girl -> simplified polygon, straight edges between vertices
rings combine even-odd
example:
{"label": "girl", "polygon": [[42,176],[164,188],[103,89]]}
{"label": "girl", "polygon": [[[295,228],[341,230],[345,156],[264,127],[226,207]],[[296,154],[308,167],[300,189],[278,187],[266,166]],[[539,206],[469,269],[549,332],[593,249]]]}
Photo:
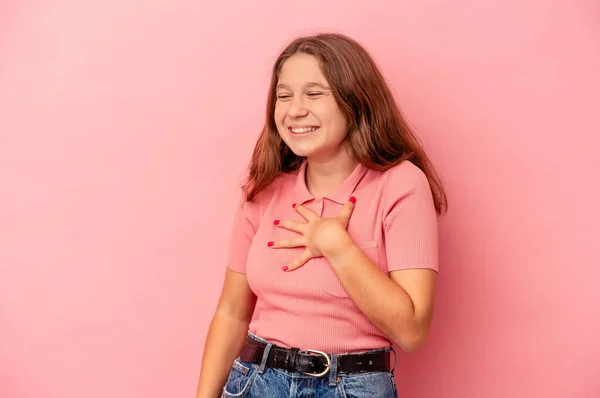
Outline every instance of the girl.
{"label": "girl", "polygon": [[393,343],[405,351],[413,351],[425,341],[432,318],[438,263],[437,217],[445,211],[446,199],[439,177],[401,114],[382,75],[367,51],[352,39],[340,34],[320,34],[296,39],[285,48],[274,65],[267,104],[266,123],[256,145],[234,224],[223,291],[206,342],[197,397],[397,397],[393,366],[389,365]]}

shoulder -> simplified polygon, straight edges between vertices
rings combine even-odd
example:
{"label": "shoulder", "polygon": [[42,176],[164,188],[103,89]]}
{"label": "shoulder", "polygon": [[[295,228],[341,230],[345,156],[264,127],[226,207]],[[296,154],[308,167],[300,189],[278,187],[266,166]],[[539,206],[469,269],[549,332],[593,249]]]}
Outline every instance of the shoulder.
{"label": "shoulder", "polygon": [[288,189],[293,188],[293,183],[295,180],[297,173],[291,172],[289,173],[283,173],[279,175],[263,190],[255,197],[253,201],[247,201],[244,192],[242,190],[241,206],[253,213],[262,214],[267,207],[280,195],[282,191],[286,191]]}
{"label": "shoulder", "polygon": [[411,194],[431,196],[431,188],[427,176],[420,168],[410,161],[406,160],[391,168],[385,171],[386,182],[385,186],[386,196],[396,197]]}
{"label": "shoulder", "polygon": [[408,225],[414,225],[414,223],[424,222],[428,225],[435,225],[437,219],[432,191],[426,174],[418,167],[410,161],[405,161],[400,164],[387,170],[387,182],[384,188],[384,203],[383,207],[384,221],[388,227],[398,220],[402,220],[401,224]]}

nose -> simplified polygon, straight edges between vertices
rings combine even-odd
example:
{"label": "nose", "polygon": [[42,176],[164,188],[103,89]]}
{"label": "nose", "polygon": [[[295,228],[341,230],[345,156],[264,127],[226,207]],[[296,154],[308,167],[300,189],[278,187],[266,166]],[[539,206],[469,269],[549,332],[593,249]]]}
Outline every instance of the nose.
{"label": "nose", "polygon": [[304,103],[304,99],[300,96],[297,96],[292,99],[290,106],[288,110],[288,115],[295,118],[305,116],[308,114],[308,110],[306,108]]}

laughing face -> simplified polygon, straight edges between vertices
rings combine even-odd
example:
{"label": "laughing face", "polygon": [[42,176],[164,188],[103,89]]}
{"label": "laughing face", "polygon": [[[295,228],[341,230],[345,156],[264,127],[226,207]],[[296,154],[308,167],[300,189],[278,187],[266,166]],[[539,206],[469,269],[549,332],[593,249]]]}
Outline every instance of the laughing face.
{"label": "laughing face", "polygon": [[343,145],[348,132],[346,119],[338,105],[316,58],[306,54],[296,54],[285,61],[281,68],[276,93],[277,98],[274,113],[274,119],[279,133],[282,139],[296,155],[323,162],[336,158],[344,150]]}

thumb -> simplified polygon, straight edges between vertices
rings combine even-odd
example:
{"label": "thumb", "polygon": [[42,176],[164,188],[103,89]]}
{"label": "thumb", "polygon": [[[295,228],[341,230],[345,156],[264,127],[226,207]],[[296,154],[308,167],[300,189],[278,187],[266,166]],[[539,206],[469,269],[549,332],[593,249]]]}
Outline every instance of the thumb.
{"label": "thumb", "polygon": [[347,220],[349,219],[354,209],[356,201],[356,197],[350,197],[349,201],[346,202],[343,207],[340,213],[339,214],[340,217]]}

